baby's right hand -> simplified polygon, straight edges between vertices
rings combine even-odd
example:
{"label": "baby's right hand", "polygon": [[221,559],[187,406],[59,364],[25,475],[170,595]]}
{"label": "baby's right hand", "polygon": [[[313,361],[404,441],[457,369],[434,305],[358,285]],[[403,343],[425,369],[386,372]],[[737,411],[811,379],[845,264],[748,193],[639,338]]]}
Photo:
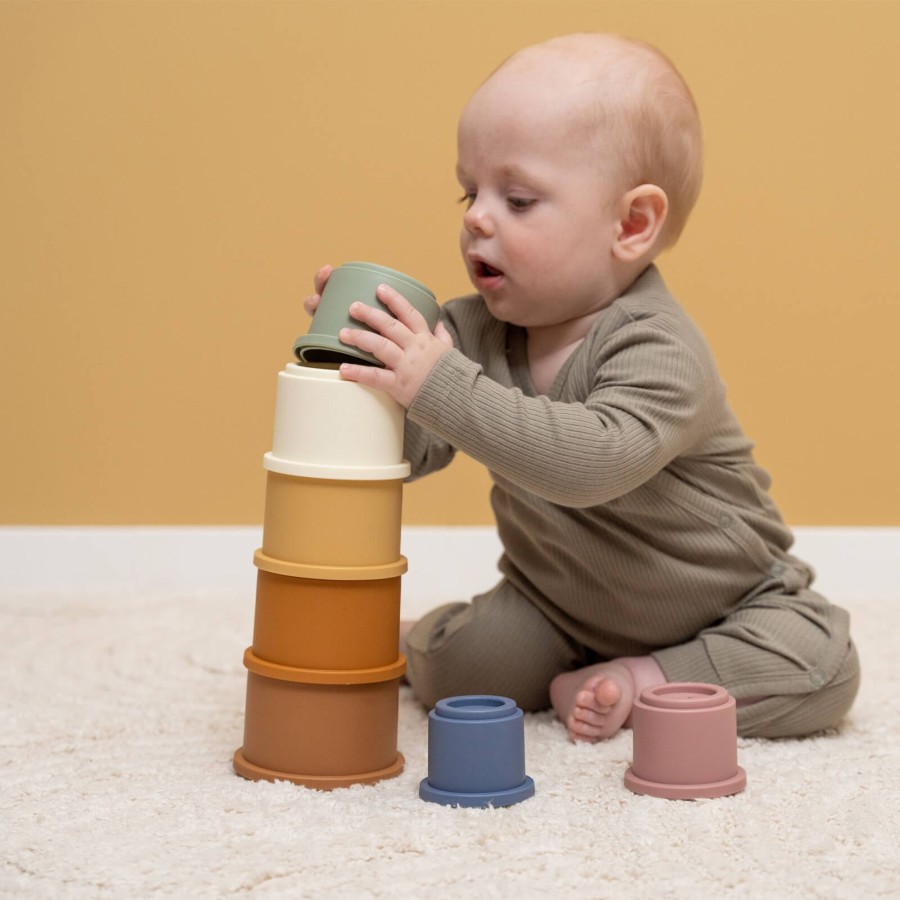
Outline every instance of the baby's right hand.
{"label": "baby's right hand", "polygon": [[304,308],[308,315],[312,316],[319,304],[325,285],[333,270],[332,266],[327,264],[318,270],[314,278],[314,285],[315,293],[306,297],[303,301]]}

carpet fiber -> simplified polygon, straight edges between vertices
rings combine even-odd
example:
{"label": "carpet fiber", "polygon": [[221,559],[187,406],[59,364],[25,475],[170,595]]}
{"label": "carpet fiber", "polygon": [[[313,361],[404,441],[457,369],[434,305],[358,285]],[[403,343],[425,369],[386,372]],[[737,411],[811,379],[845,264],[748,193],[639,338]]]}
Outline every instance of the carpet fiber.
{"label": "carpet fiber", "polygon": [[507,809],[468,810],[423,803],[416,792],[426,772],[427,717],[405,688],[401,690],[399,745],[408,763],[400,778],[328,793],[241,779],[231,769],[231,753],[242,741],[245,676],[241,655],[252,634],[253,599],[233,594],[110,596],[60,594],[0,598],[3,691],[0,742],[0,896],[26,898],[251,897],[624,897],[823,897],[899,896],[900,782],[898,747],[897,609],[860,601],[850,606],[864,669],[862,693],[841,731],[795,741],[740,740],[738,760],[748,773],[748,789],[732,798],[690,802],[639,797],[624,789],[623,776],[632,756],[630,731],[602,745],[572,745],[550,713],[526,716],[527,769],[538,787],[534,798]]}

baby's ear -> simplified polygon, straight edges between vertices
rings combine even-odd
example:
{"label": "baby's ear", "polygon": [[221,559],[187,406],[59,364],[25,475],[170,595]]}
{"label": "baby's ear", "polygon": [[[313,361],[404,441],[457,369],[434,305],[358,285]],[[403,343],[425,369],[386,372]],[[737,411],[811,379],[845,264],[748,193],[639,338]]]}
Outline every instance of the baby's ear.
{"label": "baby's ear", "polygon": [[613,248],[614,255],[622,262],[631,263],[658,249],[659,239],[668,213],[668,199],[664,191],[659,186],[651,184],[643,184],[626,193],[620,201],[621,216],[618,225],[618,232]]}

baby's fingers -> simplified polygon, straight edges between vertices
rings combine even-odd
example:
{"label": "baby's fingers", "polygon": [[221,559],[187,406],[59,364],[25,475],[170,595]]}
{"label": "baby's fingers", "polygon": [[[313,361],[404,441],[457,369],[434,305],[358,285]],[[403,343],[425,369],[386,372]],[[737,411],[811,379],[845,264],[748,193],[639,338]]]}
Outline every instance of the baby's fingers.
{"label": "baby's fingers", "polygon": [[333,270],[331,265],[326,264],[317,271],[314,280],[314,287],[317,295],[321,295],[330,276]]}
{"label": "baby's fingers", "polygon": [[321,299],[320,294],[312,294],[303,299],[303,306],[305,311],[309,316],[313,316],[318,306]]}
{"label": "baby's fingers", "polygon": [[400,293],[388,285],[382,284],[376,288],[376,298],[389,309],[396,321],[401,323],[413,333],[427,332],[431,331],[423,315]]}
{"label": "baby's fingers", "polygon": [[320,302],[322,293],[329,277],[333,271],[333,267],[329,265],[325,265],[318,270],[314,277],[314,285],[315,293],[304,298],[303,305],[306,314],[313,316]]}

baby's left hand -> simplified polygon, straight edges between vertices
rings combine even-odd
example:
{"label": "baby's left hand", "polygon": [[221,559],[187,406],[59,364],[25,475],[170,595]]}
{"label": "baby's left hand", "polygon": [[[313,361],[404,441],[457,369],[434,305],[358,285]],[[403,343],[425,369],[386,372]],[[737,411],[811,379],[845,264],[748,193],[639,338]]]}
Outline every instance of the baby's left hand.
{"label": "baby's left hand", "polygon": [[349,311],[354,318],[372,328],[373,332],[349,328],[342,329],[339,335],[341,341],[371,353],[383,363],[385,368],[344,363],[340,370],[343,377],[384,391],[406,408],[410,406],[422,385],[436,363],[452,346],[452,338],[440,322],[432,335],[424,317],[399,293],[387,285],[379,285],[376,296],[394,315],[358,302],[353,304]]}

